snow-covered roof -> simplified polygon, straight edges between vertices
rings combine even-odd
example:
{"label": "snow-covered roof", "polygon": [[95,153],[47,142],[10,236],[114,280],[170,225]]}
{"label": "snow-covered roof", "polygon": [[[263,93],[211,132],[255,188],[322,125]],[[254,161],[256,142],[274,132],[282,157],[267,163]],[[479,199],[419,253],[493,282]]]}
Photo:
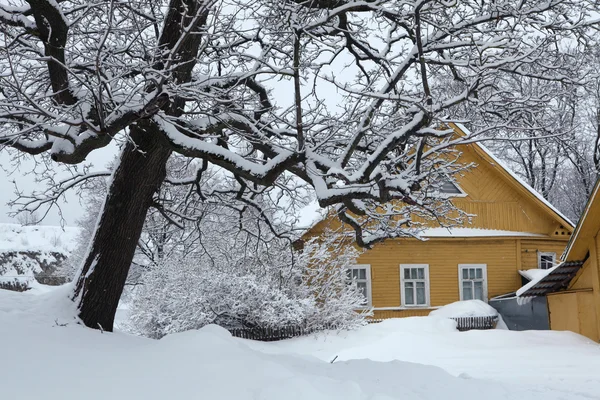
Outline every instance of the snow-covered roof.
{"label": "snow-covered roof", "polygon": [[430,238],[441,237],[513,237],[517,236],[522,237],[546,237],[546,235],[535,233],[489,229],[473,228],[463,228],[455,227],[449,228],[437,227],[435,228],[429,228],[422,231],[421,236]]}
{"label": "snow-covered roof", "polygon": [[528,283],[519,289],[516,293],[517,297],[532,297],[545,295],[566,287],[582,266],[584,261],[573,261],[571,262],[564,262],[557,265],[540,273]]}
{"label": "snow-covered roof", "polygon": [[18,224],[4,223],[0,223],[0,252],[13,251],[55,251],[65,253],[71,252],[76,246],[76,240],[80,233],[80,229],[75,227],[45,226],[23,226]]}
{"label": "snow-covered roof", "polygon": [[[474,144],[489,157],[500,167],[503,169],[513,178],[540,201],[562,219],[573,227],[575,227],[574,223],[549,202],[538,192],[533,188],[513,171],[502,161],[498,158],[484,145],[480,142],[475,142]],[[472,134],[463,124],[457,123],[453,124],[469,138]]]}

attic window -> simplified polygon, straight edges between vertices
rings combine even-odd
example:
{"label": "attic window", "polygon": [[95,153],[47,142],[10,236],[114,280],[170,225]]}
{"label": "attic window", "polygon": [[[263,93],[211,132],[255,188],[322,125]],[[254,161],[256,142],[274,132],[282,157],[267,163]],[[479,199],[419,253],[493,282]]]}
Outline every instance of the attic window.
{"label": "attic window", "polygon": [[431,193],[430,191],[432,197],[464,197],[468,195],[455,183],[446,177],[440,179],[439,183],[432,184]]}
{"label": "attic window", "polygon": [[441,193],[451,195],[462,195],[463,193],[458,187],[457,185],[452,182],[448,180],[445,180],[441,185],[439,191]]}

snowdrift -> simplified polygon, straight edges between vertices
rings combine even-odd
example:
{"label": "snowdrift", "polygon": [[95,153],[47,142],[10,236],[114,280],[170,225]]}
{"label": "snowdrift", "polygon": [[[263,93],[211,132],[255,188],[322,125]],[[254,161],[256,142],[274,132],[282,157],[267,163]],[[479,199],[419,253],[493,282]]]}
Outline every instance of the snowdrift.
{"label": "snowdrift", "polygon": [[[0,341],[5,344],[0,365],[1,398],[10,399],[78,400],[115,399],[172,399],[341,400],[442,399],[452,400],[479,399],[484,393],[487,400],[514,399],[582,399],[586,396],[547,392],[522,386],[469,378],[466,374],[456,378],[438,367],[402,361],[377,362],[367,358],[378,358],[386,348],[391,353],[407,347],[400,338],[463,335],[455,331],[450,320],[437,318],[410,318],[371,325],[360,330],[326,336],[331,341],[324,341],[321,335],[271,344],[253,342],[232,338],[227,331],[215,326],[167,336],[158,341],[116,333],[101,333],[75,324],[73,303],[68,300],[70,286],[66,285],[45,294],[35,290],[23,293],[0,291]],[[333,363],[309,355],[310,346],[327,345],[330,351],[341,356]],[[379,355],[365,353],[364,360],[356,354],[358,343],[377,345]],[[415,351],[431,352],[417,343],[411,344]],[[284,346],[293,347],[299,354],[283,351]],[[342,350],[345,345],[350,359],[344,359]]]}

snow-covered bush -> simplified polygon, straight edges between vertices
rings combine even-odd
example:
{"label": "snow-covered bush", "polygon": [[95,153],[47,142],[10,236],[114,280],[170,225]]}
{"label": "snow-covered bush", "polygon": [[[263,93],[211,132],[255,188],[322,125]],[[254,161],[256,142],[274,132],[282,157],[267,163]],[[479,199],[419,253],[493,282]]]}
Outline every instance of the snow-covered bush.
{"label": "snow-covered bush", "polygon": [[[229,240],[218,232],[212,232],[212,237],[220,238],[232,247],[223,246],[221,251],[166,260],[143,275],[130,304],[130,328],[133,332],[155,338],[159,338],[167,334],[201,327],[213,323],[229,328],[240,327],[278,327],[292,325],[311,329],[323,329],[329,327],[348,329],[364,324],[365,313],[356,312],[363,302],[362,295],[356,286],[347,281],[346,268],[353,264],[358,254],[351,246],[341,253],[336,252],[339,242],[334,234],[321,242],[315,239],[306,243],[302,252],[293,251],[287,241],[272,241],[268,244],[253,240],[246,235],[241,234]],[[250,252],[249,241],[255,251]]]}

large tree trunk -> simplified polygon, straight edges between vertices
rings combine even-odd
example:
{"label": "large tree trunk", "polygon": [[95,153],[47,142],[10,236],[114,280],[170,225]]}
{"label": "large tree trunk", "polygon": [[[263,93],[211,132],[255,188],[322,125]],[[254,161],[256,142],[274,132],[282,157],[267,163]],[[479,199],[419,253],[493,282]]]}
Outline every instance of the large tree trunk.
{"label": "large tree trunk", "polygon": [[130,127],[130,139],[123,148],[119,164],[114,172],[88,254],[75,288],[74,300],[79,302],[79,316],[87,327],[112,331],[116,310],[142,230],[147,212],[152,202],[153,196],[158,190],[166,175],[166,164],[171,151],[157,127],[150,121],[144,121]]}

